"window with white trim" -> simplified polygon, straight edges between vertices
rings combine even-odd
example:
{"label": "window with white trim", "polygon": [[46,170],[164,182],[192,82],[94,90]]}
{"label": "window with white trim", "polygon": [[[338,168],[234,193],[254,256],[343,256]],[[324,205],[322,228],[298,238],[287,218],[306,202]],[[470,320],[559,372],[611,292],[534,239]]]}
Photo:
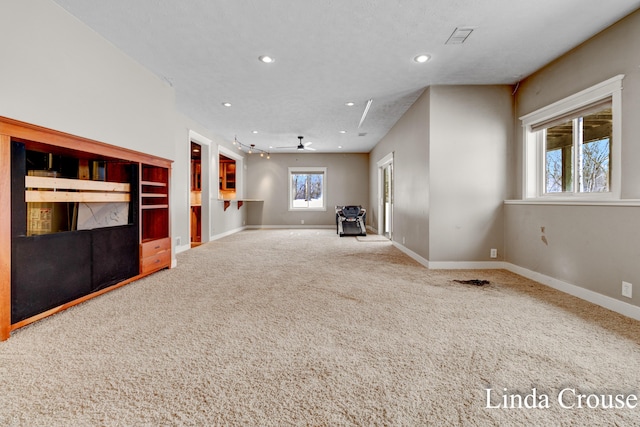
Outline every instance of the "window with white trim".
{"label": "window with white trim", "polygon": [[289,210],[326,210],[326,177],[327,167],[296,167],[298,168],[289,167]]}
{"label": "window with white trim", "polygon": [[563,196],[587,198],[620,197],[620,115],[622,82],[623,74],[553,104],[521,118],[524,131],[524,198],[538,198]]}

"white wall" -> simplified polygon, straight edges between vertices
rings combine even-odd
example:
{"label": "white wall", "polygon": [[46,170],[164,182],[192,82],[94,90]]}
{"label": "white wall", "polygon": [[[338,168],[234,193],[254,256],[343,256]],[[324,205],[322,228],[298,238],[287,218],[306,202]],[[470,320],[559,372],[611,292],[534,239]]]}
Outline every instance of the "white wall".
{"label": "white wall", "polygon": [[171,159],[174,153],[171,123],[174,112],[174,94],[172,89],[158,78],[125,55],[50,0],[23,0],[19,1],[3,1],[0,6],[0,56],[2,63],[0,70],[0,115],[111,144]]}
{"label": "white wall", "polygon": [[175,249],[182,250],[189,248],[190,129],[212,141],[207,150],[211,160],[212,197],[209,214],[210,238],[240,228],[244,221],[245,211],[231,210],[224,212],[222,202],[217,201],[217,159],[218,145],[231,147],[230,142],[225,141],[175,110],[174,90],[159,78],[134,61],[53,2],[46,0],[23,0],[0,2],[0,56],[2,63],[0,70],[0,115],[30,123],[173,160],[171,183],[171,226],[174,245],[178,236],[182,245]]}
{"label": "white wall", "polygon": [[[190,182],[191,141],[199,143],[202,148],[203,179],[208,181],[203,183],[202,206],[202,241],[206,242],[217,238],[229,232],[239,230],[246,221],[246,209],[237,209],[235,205],[225,211],[222,201],[218,201],[218,154],[220,145],[232,151],[232,144],[185,116],[177,113],[174,120],[175,159],[172,177],[172,232],[177,251],[183,251],[190,248]],[[239,150],[235,149],[236,154],[243,157]],[[175,240],[180,238],[180,244]],[[204,169],[208,165],[208,171]]]}

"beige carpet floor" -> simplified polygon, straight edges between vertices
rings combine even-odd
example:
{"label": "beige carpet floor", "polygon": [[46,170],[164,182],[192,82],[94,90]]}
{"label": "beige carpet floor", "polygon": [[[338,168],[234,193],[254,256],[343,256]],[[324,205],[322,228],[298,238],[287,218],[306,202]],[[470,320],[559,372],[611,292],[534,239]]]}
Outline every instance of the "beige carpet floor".
{"label": "beige carpet floor", "polygon": [[[337,237],[334,230],[246,230],[178,255],[178,267],[161,272],[16,331],[8,341],[0,343],[0,426],[168,426],[172,425],[277,426],[498,426],[640,425],[640,408],[562,408],[556,398],[563,389],[576,389],[576,394],[637,395],[640,384],[640,323],[504,271],[428,271],[388,243]],[[487,408],[486,388],[493,388],[490,405],[499,407],[503,395],[548,395],[550,408]],[[489,286],[472,286],[454,280],[489,279]],[[567,406],[577,400],[565,392]]]}

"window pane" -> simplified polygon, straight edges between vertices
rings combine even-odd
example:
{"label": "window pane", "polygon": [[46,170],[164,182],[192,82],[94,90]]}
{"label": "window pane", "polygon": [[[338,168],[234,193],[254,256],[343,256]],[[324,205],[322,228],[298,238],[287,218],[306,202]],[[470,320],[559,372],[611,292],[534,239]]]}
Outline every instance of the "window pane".
{"label": "window pane", "polygon": [[545,136],[545,193],[572,192],[573,150],[573,121],[571,120],[546,129]]}
{"label": "window pane", "polygon": [[611,109],[605,109],[596,113],[585,116],[581,119],[582,123],[583,142],[580,145],[580,155],[581,171],[579,191],[584,192],[606,192],[610,191],[610,162],[612,123]]}
{"label": "window pane", "polygon": [[546,174],[545,193],[551,193],[562,192],[562,149],[555,149],[553,150],[547,150],[545,159],[546,167]]}
{"label": "window pane", "polygon": [[323,173],[312,173],[306,174],[292,173],[292,187],[293,191],[292,198],[292,208],[324,208],[323,193]]}
{"label": "window pane", "polygon": [[309,200],[309,207],[323,207],[323,200],[322,196],[323,188],[323,174],[309,174],[309,192],[308,196]]}
{"label": "window pane", "polygon": [[292,184],[293,192],[293,207],[298,208],[308,207],[308,204],[306,194],[307,176],[303,174],[292,174],[293,186]]}

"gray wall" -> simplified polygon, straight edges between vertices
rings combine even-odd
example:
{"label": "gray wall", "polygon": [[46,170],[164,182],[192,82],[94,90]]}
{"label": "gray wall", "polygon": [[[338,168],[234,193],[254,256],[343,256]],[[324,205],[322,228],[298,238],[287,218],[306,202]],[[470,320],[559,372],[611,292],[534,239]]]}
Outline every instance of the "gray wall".
{"label": "gray wall", "polygon": [[[505,239],[507,250],[507,261],[517,265],[595,292],[640,306],[640,293],[637,287],[640,282],[640,269],[636,266],[640,257],[640,206],[601,206],[534,204],[513,202],[506,205]],[[640,198],[640,122],[640,11],[634,13],[534,74],[521,83],[517,96],[517,118],[619,74],[624,74],[622,97],[622,198]],[[515,148],[518,150],[516,174],[513,178],[518,180],[518,191],[522,188],[522,131],[518,128]],[[621,297],[621,284],[623,280],[636,285],[634,300]],[[542,240],[541,227],[545,228],[546,244]],[[629,205],[637,204],[636,200],[626,200]]]}
{"label": "gray wall", "polygon": [[[324,154],[316,153],[284,154],[274,153],[269,160],[253,155],[246,157],[247,168],[246,173],[246,198],[263,200],[263,202],[247,202],[247,226],[302,226],[301,221],[304,220],[304,226],[335,226],[335,205],[360,205],[368,209],[368,192],[369,186],[367,170],[369,158],[369,154]],[[326,187],[327,211],[315,212],[288,211],[288,168],[301,166],[327,167]]]}
{"label": "gray wall", "polygon": [[369,220],[374,227],[378,228],[378,213],[379,188],[377,163],[391,152],[394,156],[394,182],[393,226],[393,240],[402,244],[407,248],[425,259],[429,259],[429,163],[428,159],[429,143],[430,89],[427,89],[407,111],[380,142],[371,151],[369,167],[370,193],[369,197],[372,215]]}
{"label": "gray wall", "polygon": [[370,164],[370,204],[378,199],[377,162],[390,152],[394,152],[394,210],[393,223],[394,241],[431,262],[464,262],[489,260],[490,248],[497,249],[500,258],[503,253],[503,201],[508,194],[507,161],[512,132],[512,102],[511,89],[506,86],[434,86],[425,91],[372,152]]}
{"label": "gray wall", "polygon": [[496,248],[500,259],[503,253],[503,202],[507,195],[508,184],[507,173],[507,153],[512,137],[512,124],[513,104],[510,87],[505,86],[438,86],[431,89],[430,166],[431,170],[430,195],[430,261],[490,261],[490,248]]}

